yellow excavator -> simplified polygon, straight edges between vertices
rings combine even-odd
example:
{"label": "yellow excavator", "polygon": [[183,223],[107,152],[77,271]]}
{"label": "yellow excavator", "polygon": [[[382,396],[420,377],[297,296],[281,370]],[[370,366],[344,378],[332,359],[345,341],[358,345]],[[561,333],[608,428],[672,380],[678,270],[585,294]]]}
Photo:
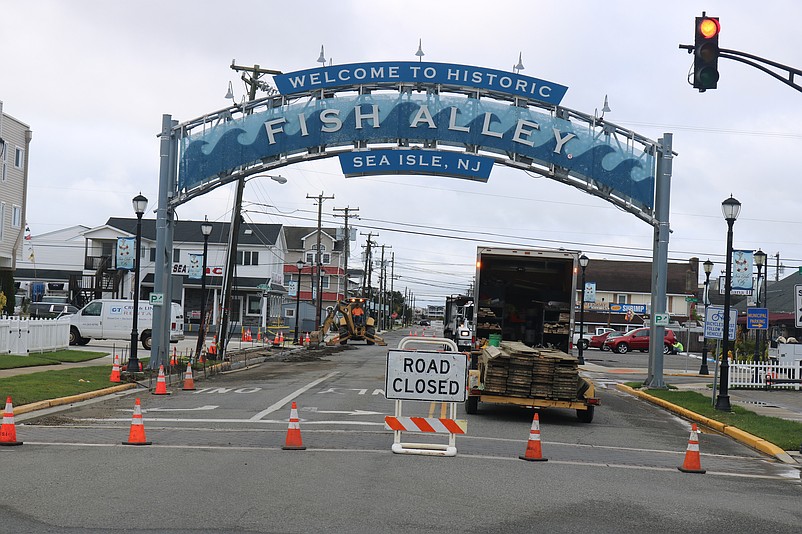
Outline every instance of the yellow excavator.
{"label": "yellow excavator", "polygon": [[376,335],[376,320],[368,314],[365,306],[366,298],[349,298],[338,302],[337,306],[329,309],[328,314],[319,332],[319,339],[323,340],[325,335],[336,321],[338,328],[338,334],[325,343],[328,345],[345,344],[350,340],[365,340],[368,345],[376,344],[384,347],[386,343],[381,337]]}

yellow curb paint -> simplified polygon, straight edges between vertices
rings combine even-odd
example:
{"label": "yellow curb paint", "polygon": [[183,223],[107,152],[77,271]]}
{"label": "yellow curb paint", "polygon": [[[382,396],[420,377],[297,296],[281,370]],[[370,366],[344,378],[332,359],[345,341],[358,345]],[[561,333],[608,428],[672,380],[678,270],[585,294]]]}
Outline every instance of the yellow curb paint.
{"label": "yellow curb paint", "polygon": [[48,400],[31,403],[19,406],[14,408],[14,415],[27,413],[47,408],[86,400],[97,397],[135,388],[138,384],[130,383],[93,391],[71,396]]}

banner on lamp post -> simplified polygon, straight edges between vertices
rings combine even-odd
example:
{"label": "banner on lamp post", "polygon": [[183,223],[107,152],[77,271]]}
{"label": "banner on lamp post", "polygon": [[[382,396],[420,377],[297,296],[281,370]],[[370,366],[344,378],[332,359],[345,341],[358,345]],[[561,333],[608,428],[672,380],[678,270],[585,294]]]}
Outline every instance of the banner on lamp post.
{"label": "banner on lamp post", "polygon": [[135,262],[135,250],[136,246],[134,237],[118,237],[117,243],[116,264],[118,270],[133,270]]}
{"label": "banner on lamp post", "polygon": [[741,250],[734,250],[732,258],[732,280],[731,289],[738,290],[752,291],[753,287],[753,251]]}

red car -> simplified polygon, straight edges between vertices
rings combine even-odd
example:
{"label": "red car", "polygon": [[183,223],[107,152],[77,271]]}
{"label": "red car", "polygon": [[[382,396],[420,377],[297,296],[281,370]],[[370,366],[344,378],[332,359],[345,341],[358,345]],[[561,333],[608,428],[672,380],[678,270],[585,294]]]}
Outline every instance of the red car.
{"label": "red car", "polygon": [[592,348],[597,348],[603,351],[606,350],[611,350],[605,346],[605,342],[609,337],[613,337],[622,335],[622,333],[617,331],[609,331],[602,334],[598,335],[591,336],[588,346]]}
{"label": "red car", "polygon": [[[631,350],[639,350],[645,353],[649,348],[649,328],[639,328],[626,333],[620,336],[612,337],[608,337],[604,344],[605,348],[623,354]],[[673,331],[669,329],[665,329],[663,353],[667,354],[671,352],[673,347],[676,343],[676,337]]]}

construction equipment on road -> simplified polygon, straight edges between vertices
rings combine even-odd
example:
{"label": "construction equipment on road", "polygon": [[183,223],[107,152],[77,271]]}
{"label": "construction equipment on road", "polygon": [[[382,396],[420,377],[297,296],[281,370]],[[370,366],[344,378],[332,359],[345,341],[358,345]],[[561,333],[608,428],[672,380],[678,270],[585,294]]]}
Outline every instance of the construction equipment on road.
{"label": "construction equipment on road", "polygon": [[328,314],[318,334],[318,341],[324,341],[326,333],[330,330],[335,321],[338,326],[338,334],[326,342],[327,345],[345,344],[350,340],[360,341],[365,340],[368,345],[376,344],[382,346],[386,345],[385,340],[376,334],[376,319],[369,314],[365,308],[366,298],[351,298],[338,302],[337,306],[329,308]]}

